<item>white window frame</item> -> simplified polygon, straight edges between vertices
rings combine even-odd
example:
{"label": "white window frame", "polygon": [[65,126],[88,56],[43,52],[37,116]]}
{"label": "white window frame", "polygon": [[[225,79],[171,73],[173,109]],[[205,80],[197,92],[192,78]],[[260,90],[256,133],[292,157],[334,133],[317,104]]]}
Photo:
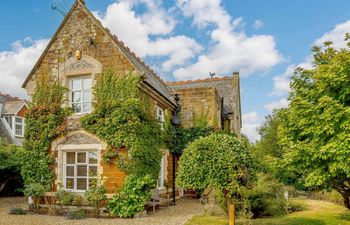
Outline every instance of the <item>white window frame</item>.
{"label": "white window frame", "polygon": [[[82,76],[77,76],[69,77],[68,81],[69,89],[69,101],[70,107],[72,107],[75,115],[90,113],[92,110],[92,76],[88,75],[84,75]],[[91,81],[91,85],[90,89],[84,89],[83,86],[83,80],[85,79],[90,79]],[[78,102],[73,102],[73,93],[75,92],[80,92],[80,101]],[[80,88],[78,89],[73,89],[73,81],[75,80],[79,80],[80,84]],[[86,93],[89,92],[91,93],[91,97],[90,101],[84,101],[84,93]],[[81,110],[80,108],[80,112],[75,112],[74,107],[73,109],[73,104],[80,104]],[[84,111],[84,104],[90,104],[90,111]]]}
{"label": "white window frame", "polygon": [[[14,118],[13,125],[13,132],[16,137],[24,137],[25,120],[25,118],[19,116],[15,116]],[[16,125],[17,125],[21,126],[22,130],[21,128],[21,134],[16,134]],[[16,119],[20,119],[23,121],[21,122],[17,122]]]}
{"label": "white window frame", "polygon": [[[95,179],[98,177],[94,176],[89,176],[89,167],[92,166],[96,166],[97,170],[96,172],[98,175],[98,164],[99,166],[98,150],[65,150],[63,153],[63,181],[62,181],[64,189],[68,191],[77,192],[85,192],[89,187],[89,183],[90,179]],[[80,178],[86,178],[87,180],[87,185],[85,190],[77,189],[77,179]],[[87,176],[78,176],[77,173],[77,166],[79,166],[80,165],[86,165],[87,167]],[[89,152],[93,152],[97,154],[97,163],[95,164],[89,163]],[[74,164],[66,162],[67,158],[67,156],[66,158],[67,153],[75,153],[75,162]],[[84,163],[78,163],[77,160],[78,153],[85,153],[86,155],[86,162]],[[74,179],[74,185],[73,189],[68,189],[66,183],[67,178]],[[66,168],[68,166],[73,166],[74,168],[74,176],[67,176],[66,171],[67,173]]]}
{"label": "white window frame", "polygon": [[160,169],[159,176],[157,182],[157,189],[164,189],[165,187],[164,188],[165,174],[165,155],[163,155],[161,161],[160,165]]}
{"label": "white window frame", "polygon": [[161,128],[161,130],[164,130],[165,114],[165,110],[162,108],[158,106],[156,106],[156,118]]}

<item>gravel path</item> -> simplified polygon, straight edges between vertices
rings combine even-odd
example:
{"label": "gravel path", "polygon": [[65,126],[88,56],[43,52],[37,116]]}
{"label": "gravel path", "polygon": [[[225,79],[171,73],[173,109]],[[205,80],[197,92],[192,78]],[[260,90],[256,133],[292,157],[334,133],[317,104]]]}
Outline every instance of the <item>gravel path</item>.
{"label": "gravel path", "polygon": [[158,210],[154,213],[147,214],[147,216],[143,218],[127,219],[100,219],[90,218],[83,220],[69,220],[62,216],[34,215],[9,215],[8,213],[11,208],[18,207],[25,208],[24,198],[18,197],[13,198],[0,198],[0,225],[66,225],[64,224],[81,225],[85,224],[94,225],[130,225],[128,224],[137,225],[180,225],[185,223],[189,219],[195,215],[202,214],[203,212],[203,207],[199,204],[198,200],[178,200],[176,206],[165,208]]}

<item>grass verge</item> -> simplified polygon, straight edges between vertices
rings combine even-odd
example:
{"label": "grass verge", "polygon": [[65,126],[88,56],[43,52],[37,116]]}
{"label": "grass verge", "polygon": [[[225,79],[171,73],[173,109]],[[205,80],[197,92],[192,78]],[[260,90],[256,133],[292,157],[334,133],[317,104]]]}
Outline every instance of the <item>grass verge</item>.
{"label": "grass verge", "polygon": [[[306,209],[302,211],[293,213],[284,216],[273,218],[269,218],[251,220],[253,225],[350,225],[350,211],[344,207],[339,205],[334,204],[329,202],[316,200],[306,199],[298,199],[293,201],[295,201],[306,205]],[[190,219],[185,225],[228,225],[228,218],[210,216],[206,215],[202,215],[200,216],[196,216]],[[244,223],[241,221],[237,221],[236,224],[241,225]]]}

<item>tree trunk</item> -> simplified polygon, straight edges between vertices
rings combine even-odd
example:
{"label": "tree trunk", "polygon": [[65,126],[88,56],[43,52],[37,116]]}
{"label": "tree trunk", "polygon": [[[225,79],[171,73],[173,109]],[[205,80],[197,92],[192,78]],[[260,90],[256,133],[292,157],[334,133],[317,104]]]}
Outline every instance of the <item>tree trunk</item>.
{"label": "tree trunk", "polygon": [[3,182],[0,184],[0,192],[4,189],[6,185],[12,178],[10,177],[8,178]]}

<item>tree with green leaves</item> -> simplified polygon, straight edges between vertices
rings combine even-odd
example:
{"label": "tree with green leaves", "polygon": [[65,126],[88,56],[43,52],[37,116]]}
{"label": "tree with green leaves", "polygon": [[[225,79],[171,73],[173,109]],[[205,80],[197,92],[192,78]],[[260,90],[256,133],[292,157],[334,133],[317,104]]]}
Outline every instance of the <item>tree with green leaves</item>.
{"label": "tree with green leaves", "polygon": [[221,191],[224,195],[228,205],[234,200],[241,200],[244,192],[244,189],[250,186],[254,173],[254,164],[249,151],[242,142],[233,135],[220,133],[213,133],[215,134],[200,138],[190,143],[184,151],[179,163],[179,169],[176,181],[177,185],[184,188],[204,189],[208,187],[212,187]]}
{"label": "tree with green leaves", "polygon": [[6,185],[12,182],[18,184],[17,188],[21,188],[21,186],[23,182],[20,174],[21,170],[21,157],[23,153],[23,151],[21,147],[16,146],[12,144],[8,144],[5,140],[0,138],[0,193],[5,189]]}
{"label": "tree with green leaves", "polygon": [[[285,154],[287,165],[301,172],[306,186],[310,187],[326,189],[328,190],[333,189],[339,192],[343,196],[345,206],[350,209],[350,52],[349,48],[337,49],[333,48],[331,42],[326,42],[323,48],[317,47],[313,47],[314,57],[313,63],[314,68],[309,70],[300,68],[296,70],[291,82],[291,89],[289,97],[290,102],[289,108],[282,113],[283,123],[283,129],[280,130],[279,135]],[[347,33],[346,38],[347,46],[350,47],[350,35]]]}

